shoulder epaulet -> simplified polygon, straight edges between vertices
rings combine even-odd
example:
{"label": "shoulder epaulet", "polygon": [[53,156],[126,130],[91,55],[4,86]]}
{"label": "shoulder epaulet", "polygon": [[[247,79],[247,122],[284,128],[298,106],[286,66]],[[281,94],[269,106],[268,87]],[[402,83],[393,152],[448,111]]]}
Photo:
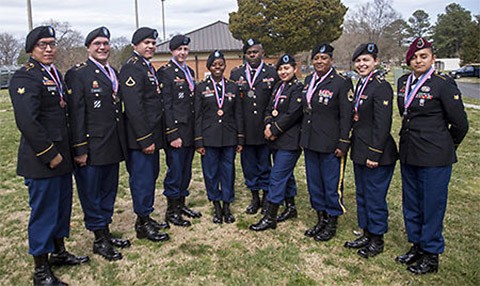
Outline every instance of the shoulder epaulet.
{"label": "shoulder epaulet", "polygon": [[226,82],[235,83],[235,81],[225,78],[225,80]]}
{"label": "shoulder epaulet", "polygon": [[347,80],[347,78],[341,74],[339,73],[337,73],[338,76],[344,80]]}
{"label": "shoulder epaulet", "polygon": [[239,70],[239,69],[244,67],[244,64],[237,66],[232,69],[231,72],[233,72]]}
{"label": "shoulder epaulet", "polygon": [[447,76],[445,74],[435,73],[433,75],[438,77],[442,79],[443,80],[447,80]]}
{"label": "shoulder epaulet", "polygon": [[34,63],[30,62],[26,62],[23,66],[23,69],[24,67],[25,71],[28,71],[34,68],[35,67]]}
{"label": "shoulder epaulet", "polygon": [[74,66],[75,71],[76,70],[79,70],[87,66],[87,63],[85,62],[81,62],[83,63],[79,63]]}
{"label": "shoulder epaulet", "polygon": [[134,56],[130,57],[127,61],[127,63],[131,63],[134,64],[140,59],[136,56]]}
{"label": "shoulder epaulet", "polygon": [[162,65],[159,69],[163,70],[171,67],[171,64],[169,63],[165,63],[167,64]]}
{"label": "shoulder epaulet", "polygon": [[380,84],[382,82],[385,81],[385,77],[382,75],[376,75],[375,78]]}

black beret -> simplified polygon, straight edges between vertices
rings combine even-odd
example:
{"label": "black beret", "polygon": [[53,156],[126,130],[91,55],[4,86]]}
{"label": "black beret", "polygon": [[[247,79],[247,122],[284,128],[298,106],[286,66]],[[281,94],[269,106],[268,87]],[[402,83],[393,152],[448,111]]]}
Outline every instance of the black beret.
{"label": "black beret", "polygon": [[355,50],[352,56],[352,61],[355,61],[356,58],[361,55],[366,54],[370,54],[374,56],[375,58],[378,53],[378,48],[376,44],[374,43],[369,43],[365,44],[360,44]]}
{"label": "black beret", "polygon": [[145,39],[150,38],[156,40],[158,36],[158,34],[157,30],[146,27],[141,27],[134,32],[132,39],[132,44],[136,45]]}
{"label": "black beret", "polygon": [[225,62],[225,60],[224,56],[222,52],[218,50],[216,50],[210,54],[207,60],[206,65],[208,69],[210,68],[213,63],[216,59],[223,59]]}
{"label": "black beret", "polygon": [[176,35],[170,40],[169,45],[169,49],[172,51],[176,49],[182,45],[188,45],[190,42],[190,38],[184,35]]}
{"label": "black beret", "polygon": [[245,42],[243,47],[242,49],[244,54],[246,53],[249,48],[255,45],[261,45],[261,42],[256,39],[251,38],[249,39]]}
{"label": "black beret", "polygon": [[293,56],[289,54],[283,54],[279,59],[276,66],[277,71],[281,65],[288,64],[292,65],[294,68],[296,65],[296,64],[295,60]]}
{"label": "black beret", "polygon": [[109,39],[110,39],[110,33],[108,29],[106,27],[102,26],[90,32],[87,36],[85,40],[85,46],[88,47],[95,38],[100,37],[105,37]]}
{"label": "black beret", "polygon": [[323,43],[319,45],[317,45],[312,49],[311,59],[313,59],[315,55],[319,53],[323,53],[328,54],[331,58],[333,55],[334,47],[327,43]]}
{"label": "black beret", "polygon": [[26,38],[25,49],[27,53],[31,53],[33,49],[38,40],[42,38],[47,38],[54,37],[55,39],[55,32],[52,26],[39,26],[29,32]]}

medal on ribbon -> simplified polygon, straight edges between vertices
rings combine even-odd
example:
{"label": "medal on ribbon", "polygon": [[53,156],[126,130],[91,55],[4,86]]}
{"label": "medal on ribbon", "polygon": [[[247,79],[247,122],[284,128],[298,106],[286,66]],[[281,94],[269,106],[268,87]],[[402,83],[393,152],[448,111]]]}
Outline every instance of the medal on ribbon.
{"label": "medal on ribbon", "polygon": [[251,75],[251,71],[252,69],[248,63],[246,64],[246,68],[245,72],[246,80],[250,88],[250,89],[247,94],[249,97],[253,97],[254,95],[254,88],[253,86],[262,69],[264,64],[263,60],[262,60],[258,68],[257,68],[254,76],[252,80]]}
{"label": "medal on ribbon", "polygon": [[[373,70],[367,77],[363,83],[360,89],[357,88],[355,102],[354,106],[354,110],[357,115],[357,119],[358,118],[358,107],[360,102],[361,96],[363,93],[370,80],[370,79],[374,73]],[[359,120],[355,120],[357,121]]]}
{"label": "medal on ribbon", "polygon": [[223,116],[224,113],[222,109],[225,97],[225,88],[226,90],[224,78],[222,75],[221,86],[221,91],[222,89],[221,96],[220,96],[218,91],[217,88],[217,84],[213,78],[211,78],[215,95],[218,108],[217,115],[219,116]]}
{"label": "medal on ribbon", "polygon": [[107,62],[106,67],[109,70],[107,71],[103,65],[102,65],[97,61],[91,57],[88,58],[102,71],[102,73],[111,81],[112,85],[112,89],[113,93],[112,92],[112,97],[115,103],[119,102],[120,99],[117,97],[118,89],[119,85],[117,76],[116,76],[115,72]]}
{"label": "medal on ribbon", "polygon": [[286,85],[286,83],[282,83],[282,84],[278,89],[275,95],[274,104],[274,110],[272,112],[272,116],[274,117],[278,116],[279,112],[278,112],[277,108],[279,101],[281,95]]}
{"label": "medal on ribbon", "polygon": [[194,90],[194,81],[192,76],[189,70],[187,65],[185,63],[182,65],[180,65],[172,56],[172,61],[184,74],[188,83],[190,91],[193,92]]}
{"label": "medal on ribbon", "polygon": [[66,104],[65,100],[64,99],[63,86],[60,80],[60,78],[57,70],[53,64],[50,65],[51,69],[53,72],[53,73],[50,71],[48,67],[41,63],[40,64],[47,73],[53,80],[58,89],[60,95],[60,99],[59,104],[61,108],[65,108]]}
{"label": "medal on ribbon", "polygon": [[323,76],[320,79],[316,84],[314,83],[318,80],[318,76],[316,72],[313,75],[310,81],[309,86],[307,90],[306,96],[307,102],[308,107],[311,108],[311,101],[314,92],[320,83],[324,81],[326,79],[333,69],[331,67],[330,70]]}
{"label": "medal on ribbon", "polygon": [[407,115],[407,111],[410,106],[412,103],[416,95],[428,78],[433,74],[434,70],[433,65],[429,70],[420,77],[418,81],[413,90],[410,90],[412,83],[414,75],[413,72],[408,77],[405,91],[404,102],[404,111],[403,116]]}

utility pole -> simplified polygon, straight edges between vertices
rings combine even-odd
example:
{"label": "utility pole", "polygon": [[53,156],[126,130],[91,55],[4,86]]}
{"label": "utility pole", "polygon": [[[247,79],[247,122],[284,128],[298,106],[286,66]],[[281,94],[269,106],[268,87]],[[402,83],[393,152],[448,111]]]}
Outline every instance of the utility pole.
{"label": "utility pole", "polygon": [[165,19],[164,4],[165,0],[161,0],[162,4],[162,19],[163,27],[162,25],[163,29],[163,41],[166,41],[165,23]]}
{"label": "utility pole", "polygon": [[30,32],[33,29],[32,14],[31,0],[27,0],[27,10],[28,22],[28,26]]}
{"label": "utility pole", "polygon": [[139,27],[139,23],[138,10],[138,0],[135,0],[135,13],[136,25],[136,29],[140,28]]}

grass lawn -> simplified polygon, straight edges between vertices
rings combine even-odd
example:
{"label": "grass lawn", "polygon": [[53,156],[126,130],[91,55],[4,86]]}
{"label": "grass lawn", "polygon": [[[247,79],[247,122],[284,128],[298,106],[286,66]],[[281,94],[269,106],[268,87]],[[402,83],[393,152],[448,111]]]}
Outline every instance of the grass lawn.
{"label": "grass lawn", "polygon": [[[77,254],[87,254],[92,258],[89,264],[76,267],[55,268],[55,274],[72,285],[352,285],[480,285],[480,167],[480,110],[467,109],[471,129],[458,151],[459,161],[454,167],[451,181],[444,233],[447,251],[440,257],[440,272],[435,275],[415,276],[406,271],[405,267],[395,263],[394,258],[408,249],[401,208],[401,183],[398,163],[388,195],[389,211],[389,230],[385,238],[385,252],[378,256],[367,260],[361,258],[352,250],[343,248],[344,241],[354,238],[353,230],[357,230],[356,217],[355,192],[351,160],[348,163],[345,178],[344,202],[348,212],[340,218],[337,236],[329,242],[319,243],[304,236],[304,231],[315,223],[316,217],[310,206],[306,185],[303,156],[299,161],[295,172],[298,188],[297,206],[300,214],[297,219],[279,224],[276,230],[257,233],[248,230],[248,226],[259,219],[260,215],[245,215],[244,210],[249,201],[249,194],[244,186],[239,161],[237,156],[236,200],[232,207],[238,221],[230,225],[215,225],[211,222],[212,208],[206,197],[198,154],[195,158],[189,203],[193,208],[203,211],[203,218],[193,220],[193,226],[189,228],[172,227],[168,232],[172,239],[165,243],[155,243],[136,239],[133,227],[135,219],[128,187],[128,177],[123,163],[121,167],[121,179],[112,228],[115,234],[131,239],[133,246],[122,251],[124,258],[117,262],[108,262],[92,252],[93,235],[84,229],[82,212],[75,192],[71,228],[71,235],[67,242],[67,249]],[[16,158],[19,136],[14,122],[12,109],[6,90],[1,90],[0,95],[0,162],[0,285],[30,285],[34,261],[28,253],[27,226],[29,214],[28,193],[22,179],[15,174]],[[161,159],[161,173],[158,181],[154,217],[163,221],[166,201],[162,194],[162,183],[166,169],[162,152]],[[397,143],[400,118],[395,111],[393,133]],[[480,104],[479,100],[467,99],[469,103]]]}

